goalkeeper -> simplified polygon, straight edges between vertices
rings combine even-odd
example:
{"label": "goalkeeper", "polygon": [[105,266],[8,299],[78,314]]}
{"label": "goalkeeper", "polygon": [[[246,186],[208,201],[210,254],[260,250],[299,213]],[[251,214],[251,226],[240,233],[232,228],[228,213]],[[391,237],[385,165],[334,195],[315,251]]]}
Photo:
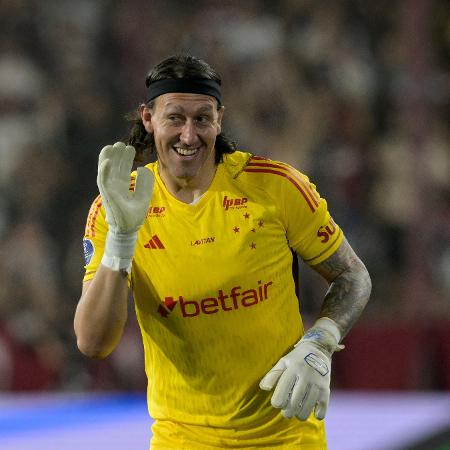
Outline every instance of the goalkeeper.
{"label": "goalkeeper", "polygon": [[[209,450],[223,448],[256,449],[326,449],[324,420],[329,402],[332,353],[343,348],[341,341],[363,311],[371,291],[370,277],[330,214],[326,203],[306,176],[289,165],[240,151],[222,133],[223,106],[220,77],[207,63],[191,56],[182,55],[169,58],[154,67],[146,79],[147,101],[141,105],[127,142],[107,146],[100,152],[97,181],[100,193],[89,210],[84,239],[86,265],[82,293],[75,315],[74,323],[79,351],[93,358],[106,358],[118,344],[126,322],[128,294],[132,290],[137,318],[142,332],[148,388],[147,393],[149,413],[153,417],[151,449]],[[314,325],[305,333],[292,274],[293,252],[328,281],[329,287]],[[148,152],[155,152],[156,161],[131,172],[133,164]]]}

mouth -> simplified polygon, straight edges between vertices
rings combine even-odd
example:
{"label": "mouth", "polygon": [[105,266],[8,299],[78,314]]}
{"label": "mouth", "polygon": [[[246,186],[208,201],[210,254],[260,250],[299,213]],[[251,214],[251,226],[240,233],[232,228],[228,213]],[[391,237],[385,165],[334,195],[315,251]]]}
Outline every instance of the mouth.
{"label": "mouth", "polygon": [[195,156],[199,151],[200,147],[193,148],[189,148],[173,147],[173,148],[178,155],[184,158],[187,158]]}

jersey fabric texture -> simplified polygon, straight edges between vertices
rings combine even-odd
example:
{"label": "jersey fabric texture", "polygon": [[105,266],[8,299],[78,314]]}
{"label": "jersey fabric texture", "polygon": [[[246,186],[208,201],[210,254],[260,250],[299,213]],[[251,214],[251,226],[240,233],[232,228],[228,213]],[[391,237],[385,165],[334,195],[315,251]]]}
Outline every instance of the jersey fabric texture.
{"label": "jersey fabric texture", "polygon": [[[149,414],[155,419],[151,449],[201,449],[233,448],[326,449],[324,424],[312,416],[305,422],[285,418],[270,403],[272,392],[261,391],[259,381],[284,354],[288,353],[304,333],[292,272],[292,249],[308,264],[318,264],[333,254],[342,242],[343,233],[330,216],[327,206],[307,177],[288,165],[237,151],[232,154],[225,154],[208,189],[196,204],[184,204],[169,193],[159,175],[157,162],[146,165],[155,175],[154,192],[146,219],[139,232],[130,278],[136,312],[143,338],[148,389]],[[92,279],[101,260],[107,228],[101,198],[97,197],[90,210],[85,231],[86,268],[85,281]]]}

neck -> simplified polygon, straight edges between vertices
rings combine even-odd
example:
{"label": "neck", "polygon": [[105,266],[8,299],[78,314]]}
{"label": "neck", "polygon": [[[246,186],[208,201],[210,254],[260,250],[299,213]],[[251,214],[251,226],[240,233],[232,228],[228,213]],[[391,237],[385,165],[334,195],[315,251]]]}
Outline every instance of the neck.
{"label": "neck", "polygon": [[170,176],[163,170],[159,169],[159,174],[167,189],[175,198],[185,203],[191,203],[197,201],[208,189],[214,178],[217,167],[215,165],[214,170],[201,177],[185,178],[181,178]]}

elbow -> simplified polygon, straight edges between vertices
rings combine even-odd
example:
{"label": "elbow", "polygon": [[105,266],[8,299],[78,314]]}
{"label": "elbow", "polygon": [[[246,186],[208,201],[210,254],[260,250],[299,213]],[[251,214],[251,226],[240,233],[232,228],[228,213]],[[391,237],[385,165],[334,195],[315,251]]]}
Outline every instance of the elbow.
{"label": "elbow", "polygon": [[361,263],[361,274],[359,278],[360,280],[361,290],[365,293],[365,297],[366,297],[368,302],[370,297],[372,289],[372,281],[369,273],[367,269],[363,263]]}
{"label": "elbow", "polygon": [[370,297],[372,290],[372,281],[369,273],[367,271],[367,276],[368,292],[368,296]]}
{"label": "elbow", "polygon": [[77,339],[77,346],[80,352],[87,357],[94,359],[99,359],[97,360],[105,359],[112,351],[112,349],[100,346],[91,344],[93,343],[86,342],[80,339]]}

